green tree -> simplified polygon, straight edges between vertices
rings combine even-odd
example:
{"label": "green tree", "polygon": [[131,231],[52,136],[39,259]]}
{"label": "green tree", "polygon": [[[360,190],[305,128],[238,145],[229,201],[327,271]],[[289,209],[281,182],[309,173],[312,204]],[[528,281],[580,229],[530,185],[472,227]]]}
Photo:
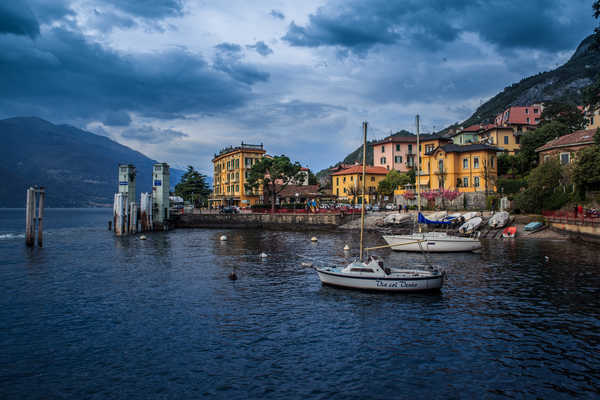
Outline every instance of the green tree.
{"label": "green tree", "polygon": [[249,170],[249,174],[245,188],[247,190],[257,190],[262,186],[264,195],[271,197],[272,210],[274,212],[277,195],[292,182],[299,184],[303,183],[305,174],[301,173],[301,166],[298,162],[292,163],[287,156],[282,155],[270,158],[264,157]]}
{"label": "green tree", "polygon": [[519,172],[524,174],[529,171],[537,165],[538,155],[535,151],[535,149],[543,145],[549,141],[560,136],[570,133],[567,126],[559,122],[550,122],[530,132],[526,132],[522,137],[521,142],[521,149],[518,155]]}
{"label": "green tree", "polygon": [[555,102],[545,103],[541,117],[542,121],[541,125],[553,122],[558,122],[567,126],[568,130],[565,134],[571,133],[577,130],[585,129],[586,121],[584,114],[575,106],[570,104]]}
{"label": "green tree", "polygon": [[527,178],[528,188],[516,196],[516,203],[519,208],[527,212],[540,212],[544,207],[544,200],[551,197],[556,189],[560,186],[561,179],[563,174],[558,159],[552,158],[533,169]]}
{"label": "green tree", "polygon": [[382,195],[387,196],[392,196],[395,190],[399,187],[410,183],[410,179],[409,174],[402,174],[395,170],[390,170],[384,179],[379,182],[377,192]]}
{"label": "green tree", "polygon": [[196,206],[201,204],[205,204],[210,192],[210,190],[206,182],[206,176],[195,170],[193,166],[190,165],[178,184],[175,187],[175,195],[182,197],[185,201],[189,201]]}
{"label": "green tree", "polygon": [[583,89],[583,101],[585,105],[589,105],[592,110],[594,110],[600,107],[600,77],[598,77],[595,82],[588,86]]}
{"label": "green tree", "polygon": [[316,185],[318,184],[318,180],[316,175],[312,173],[313,172],[309,170],[308,175],[308,184],[311,185]]}
{"label": "green tree", "polygon": [[[573,182],[574,182],[581,196],[584,197],[587,190],[595,190],[600,187],[600,145],[596,144],[582,150],[578,154],[572,173]],[[600,137],[600,133],[596,132],[596,138]]]}
{"label": "green tree", "polygon": [[411,184],[415,184],[416,182],[416,172],[415,168],[410,168],[407,173],[407,174],[409,178],[409,183]]}

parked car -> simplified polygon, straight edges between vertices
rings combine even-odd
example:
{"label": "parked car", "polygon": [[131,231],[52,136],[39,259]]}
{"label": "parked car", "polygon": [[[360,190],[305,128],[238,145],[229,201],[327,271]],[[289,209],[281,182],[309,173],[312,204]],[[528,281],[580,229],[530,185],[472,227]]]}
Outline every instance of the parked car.
{"label": "parked car", "polygon": [[387,210],[392,210],[392,211],[397,209],[396,205],[392,203],[390,203],[385,206],[386,211]]}
{"label": "parked car", "polygon": [[380,209],[379,205],[376,204],[372,206],[372,211],[380,211]]}
{"label": "parked car", "polygon": [[223,207],[220,211],[221,214],[235,214],[239,212],[237,208],[233,206],[225,206],[227,207]]}

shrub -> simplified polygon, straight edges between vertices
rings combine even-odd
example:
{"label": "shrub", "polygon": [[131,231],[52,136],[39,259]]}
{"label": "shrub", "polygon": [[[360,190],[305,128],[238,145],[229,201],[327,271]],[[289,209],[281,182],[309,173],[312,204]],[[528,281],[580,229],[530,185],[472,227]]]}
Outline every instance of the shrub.
{"label": "shrub", "polygon": [[526,179],[516,179],[498,178],[498,190],[504,194],[513,194],[521,192],[521,188],[527,188],[527,183]]}

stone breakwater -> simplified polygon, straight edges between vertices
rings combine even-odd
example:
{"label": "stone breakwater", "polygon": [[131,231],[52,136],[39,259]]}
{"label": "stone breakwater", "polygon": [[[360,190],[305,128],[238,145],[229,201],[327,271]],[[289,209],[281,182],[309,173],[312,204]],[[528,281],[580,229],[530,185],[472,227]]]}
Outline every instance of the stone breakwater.
{"label": "stone breakwater", "polygon": [[341,225],[348,216],[343,217],[339,214],[269,214],[254,213],[250,214],[186,214],[179,216],[174,222],[176,228],[240,228],[261,229],[284,230],[303,230],[326,229],[334,229]]}

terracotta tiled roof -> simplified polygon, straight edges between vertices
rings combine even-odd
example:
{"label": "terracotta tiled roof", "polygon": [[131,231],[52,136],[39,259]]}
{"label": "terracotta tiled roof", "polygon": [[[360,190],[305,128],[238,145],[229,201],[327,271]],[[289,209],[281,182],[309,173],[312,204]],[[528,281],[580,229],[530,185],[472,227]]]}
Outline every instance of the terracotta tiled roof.
{"label": "terracotta tiled roof", "polygon": [[[362,174],[362,165],[356,165],[349,168],[334,173],[331,175],[341,175],[358,174]],[[366,173],[374,175],[386,175],[389,171],[386,167],[370,166],[366,166]]]}
{"label": "terracotta tiled roof", "polygon": [[542,146],[536,149],[536,152],[552,149],[552,148],[565,147],[577,145],[591,144],[594,143],[594,136],[596,132],[595,128],[590,130],[582,130],[576,131],[570,134],[564,135],[554,139],[548,142]]}
{"label": "terracotta tiled roof", "polygon": [[462,132],[477,132],[482,129],[482,125],[480,124],[475,124],[463,129]]}
{"label": "terracotta tiled roof", "polygon": [[398,135],[396,136],[389,136],[385,138],[382,140],[372,143],[371,142],[371,146],[379,145],[387,143],[416,143],[417,137],[416,139],[416,135]]}

